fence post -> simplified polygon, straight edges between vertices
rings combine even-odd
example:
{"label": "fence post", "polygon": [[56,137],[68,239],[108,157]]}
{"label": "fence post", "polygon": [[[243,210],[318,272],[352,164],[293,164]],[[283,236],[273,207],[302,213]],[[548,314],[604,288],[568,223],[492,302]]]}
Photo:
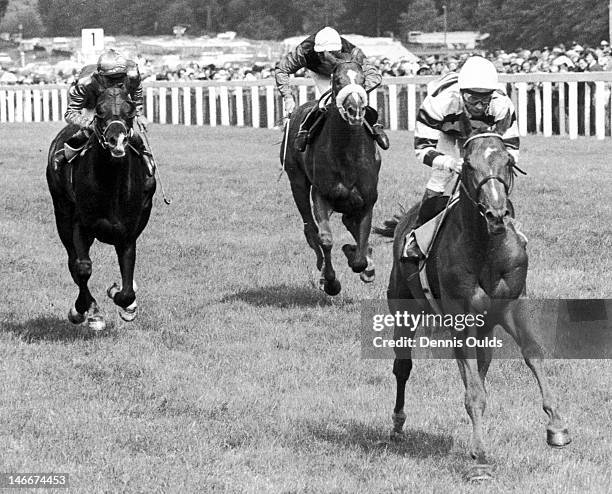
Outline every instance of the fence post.
{"label": "fence post", "polygon": [[244,109],[243,90],[242,86],[238,86],[235,88],[236,108],[237,126],[245,126],[244,119]]}
{"label": "fence post", "polygon": [[518,107],[516,110],[518,114],[518,118],[519,136],[527,136],[527,83],[523,82],[517,82],[516,85],[518,92]]}
{"label": "fence post", "polygon": [[546,138],[552,136],[552,82],[543,82],[543,133]]}
{"label": "fence post", "polygon": [[591,119],[591,88],[588,82],[584,82],[584,136],[591,136],[591,125],[590,127]]}
{"label": "fence post", "polygon": [[167,91],[165,87],[160,87],[159,90],[159,124],[165,124],[167,120],[167,104],[166,91]]}
{"label": "fence post", "polygon": [[595,84],[595,123],[596,133],[597,139],[603,140],[605,137],[605,87],[603,81],[596,81]]}
{"label": "fence post", "polygon": [[191,125],[191,87],[187,86],[188,87],[183,87],[183,107],[184,125],[189,126]]}
{"label": "fence post", "polygon": [[171,87],[171,122],[175,125],[179,123],[179,87]]}
{"label": "fence post", "polygon": [[149,122],[154,122],[154,93],[152,87],[148,87],[146,90],[146,117]]}
{"label": "fence post", "polygon": [[571,81],[568,83],[569,89],[569,135],[570,139],[577,139],[578,135],[578,113],[577,108],[578,104],[577,81]]}
{"label": "fence post", "polygon": [[390,123],[389,128],[392,130],[397,130],[398,128],[397,93],[397,86],[394,84],[389,84],[388,88],[389,90],[389,117]]}
{"label": "fence post", "polygon": [[197,86],[195,93],[196,117],[196,125],[200,126],[204,125],[203,106],[203,86]]}
{"label": "fence post", "polygon": [[209,91],[208,97],[209,101],[209,124],[212,128],[217,125],[217,119],[216,96],[216,89],[213,85],[208,87]]}
{"label": "fence post", "polygon": [[409,131],[415,131],[416,115],[416,84],[407,84],[407,125]]}
{"label": "fence post", "polygon": [[259,128],[260,124],[259,100],[259,86],[251,86],[251,95],[252,99],[251,103],[252,107],[252,126],[255,128]]}
{"label": "fence post", "polygon": [[566,116],[565,93],[565,82],[558,82],[558,92],[559,96],[558,101],[558,107],[559,113],[558,117],[559,121],[559,135],[565,135],[566,131]]}
{"label": "fence post", "polygon": [[219,87],[220,101],[221,125],[226,126],[230,126],[229,112],[229,108],[228,87],[224,86]]}
{"label": "fence post", "polygon": [[4,90],[0,90],[0,122],[2,122],[3,123],[7,121],[7,92]]}
{"label": "fence post", "polygon": [[271,86],[266,86],[266,104],[267,126],[269,128],[274,128],[275,124],[275,116],[274,112],[275,108],[274,101],[274,87],[270,85]]}

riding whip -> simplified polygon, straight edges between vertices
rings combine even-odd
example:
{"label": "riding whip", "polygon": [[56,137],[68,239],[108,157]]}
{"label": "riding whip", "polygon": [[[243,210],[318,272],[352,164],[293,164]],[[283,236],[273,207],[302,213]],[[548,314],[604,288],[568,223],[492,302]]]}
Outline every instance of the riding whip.
{"label": "riding whip", "polygon": [[166,205],[170,205],[172,202],[172,198],[168,199],[165,190],[160,172],[159,166],[154,156],[154,154],[147,135],[145,126],[137,119],[137,122],[141,132],[142,137],[145,141],[146,146],[149,151],[150,149],[151,158],[154,164],[155,168],[157,172],[157,178],[160,184],[163,199]]}

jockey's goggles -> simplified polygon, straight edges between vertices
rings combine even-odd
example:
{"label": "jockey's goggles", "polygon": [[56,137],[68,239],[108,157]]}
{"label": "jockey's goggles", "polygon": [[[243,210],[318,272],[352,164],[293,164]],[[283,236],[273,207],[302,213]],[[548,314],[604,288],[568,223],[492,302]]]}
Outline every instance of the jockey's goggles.
{"label": "jockey's goggles", "polygon": [[476,92],[465,90],[462,91],[462,96],[465,102],[471,105],[475,105],[480,104],[487,106],[490,102],[492,97],[492,92]]}

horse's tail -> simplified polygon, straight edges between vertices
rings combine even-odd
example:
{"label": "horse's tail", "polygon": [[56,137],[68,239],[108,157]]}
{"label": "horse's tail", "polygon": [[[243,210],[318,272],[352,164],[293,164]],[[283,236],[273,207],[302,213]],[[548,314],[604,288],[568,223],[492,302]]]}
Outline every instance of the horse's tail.
{"label": "horse's tail", "polygon": [[399,203],[399,212],[395,213],[392,218],[384,221],[382,227],[375,227],[372,229],[373,233],[386,237],[394,237],[395,230],[400,222],[408,213],[403,206]]}
{"label": "horse's tail", "polygon": [[395,230],[401,219],[403,213],[399,214],[396,214],[390,219],[384,221],[382,227],[375,227],[372,229],[373,233],[386,237],[394,238]]}

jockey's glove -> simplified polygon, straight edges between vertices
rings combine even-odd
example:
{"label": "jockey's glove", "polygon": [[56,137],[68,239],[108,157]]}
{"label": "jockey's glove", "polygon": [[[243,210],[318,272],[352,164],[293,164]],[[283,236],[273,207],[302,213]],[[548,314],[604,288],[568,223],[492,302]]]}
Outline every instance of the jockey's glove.
{"label": "jockey's glove", "polygon": [[294,110],[296,105],[294,97],[291,95],[289,95],[284,97],[284,101],[285,113],[286,115],[290,115]]}
{"label": "jockey's glove", "polygon": [[83,129],[87,129],[92,128],[93,124],[93,119],[91,115],[84,113],[79,116],[74,118],[73,122]]}
{"label": "jockey's glove", "polygon": [[440,155],[433,159],[432,163],[432,167],[437,170],[452,172],[460,173],[462,168],[463,163],[462,159],[457,158],[447,155]]}

